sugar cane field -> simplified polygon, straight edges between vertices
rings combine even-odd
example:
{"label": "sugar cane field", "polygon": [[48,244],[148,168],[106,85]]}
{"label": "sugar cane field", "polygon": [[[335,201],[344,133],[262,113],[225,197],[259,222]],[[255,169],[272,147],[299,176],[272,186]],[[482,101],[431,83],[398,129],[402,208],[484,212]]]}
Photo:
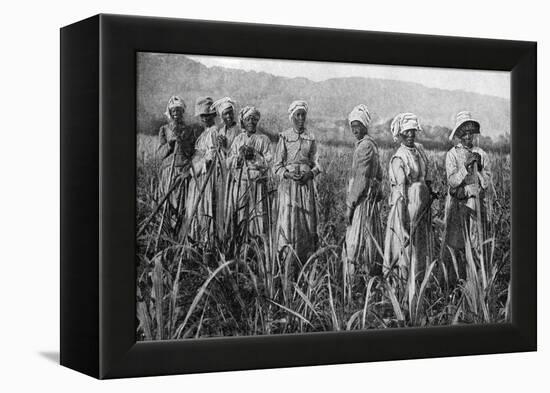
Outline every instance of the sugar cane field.
{"label": "sugar cane field", "polygon": [[[155,156],[157,141],[155,136],[137,134],[136,223],[136,315],[138,323],[137,340],[154,340],[228,336],[240,336],[407,327],[423,327],[460,324],[498,323],[510,320],[510,232],[511,162],[509,152],[488,151],[492,180],[487,199],[488,235],[484,242],[487,252],[483,262],[470,252],[465,255],[466,277],[453,286],[447,285],[447,272],[439,260],[441,243],[444,230],[444,206],[447,187],[445,168],[445,150],[426,149],[433,178],[433,188],[438,196],[432,203],[432,223],[435,241],[434,259],[427,267],[420,281],[411,280],[390,285],[386,274],[370,276],[360,269],[355,269],[351,280],[344,279],[342,253],[345,232],[346,193],[354,146],[320,143],[319,160],[324,171],[315,179],[317,193],[319,249],[305,261],[300,262],[295,280],[278,256],[275,243],[269,236],[241,236],[230,238],[220,232],[210,252],[204,251],[199,244],[183,241],[162,226],[162,194],[159,189],[160,160]],[[382,223],[385,227],[389,208],[386,198],[389,194],[388,162],[396,147],[384,146],[379,149],[383,174],[382,188],[385,198],[379,202]],[[277,179],[272,175],[270,182],[271,209],[276,209]],[[277,215],[272,212],[269,225],[274,228]],[[457,264],[454,253],[449,253],[450,265]]]}

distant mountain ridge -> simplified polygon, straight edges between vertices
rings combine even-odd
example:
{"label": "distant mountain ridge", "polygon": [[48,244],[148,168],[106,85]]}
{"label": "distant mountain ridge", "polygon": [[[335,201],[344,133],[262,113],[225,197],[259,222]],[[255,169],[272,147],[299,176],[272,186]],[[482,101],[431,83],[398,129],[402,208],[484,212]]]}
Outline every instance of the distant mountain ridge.
{"label": "distant mountain ridge", "polygon": [[481,122],[483,134],[493,137],[510,133],[510,101],[504,98],[463,91],[430,88],[418,83],[384,79],[355,77],[335,78],[317,82],[302,77],[292,78],[277,76],[263,72],[248,71],[219,67],[208,67],[182,55],[146,53],[138,55],[137,112],[137,132],[155,133],[159,123],[163,121],[166,102],[171,95],[180,95],[188,105],[187,116],[194,116],[194,103],[197,97],[208,95],[215,99],[230,95],[240,106],[255,105],[261,110],[262,116],[276,120],[271,123],[283,128],[288,126],[287,109],[290,102],[296,99],[305,99],[310,106],[310,119],[315,120],[345,120],[351,109],[359,103],[365,103],[370,109],[374,123],[386,122],[400,112],[412,112],[418,115],[423,124],[453,128],[455,114],[461,110],[470,110],[475,118]]}

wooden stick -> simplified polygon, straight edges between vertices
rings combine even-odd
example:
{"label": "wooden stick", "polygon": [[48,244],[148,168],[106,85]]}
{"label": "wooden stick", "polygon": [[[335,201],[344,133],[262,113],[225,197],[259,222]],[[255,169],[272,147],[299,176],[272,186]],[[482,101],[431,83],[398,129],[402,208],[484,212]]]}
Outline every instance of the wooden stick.
{"label": "wooden stick", "polygon": [[474,163],[473,173],[476,180],[476,184],[478,185],[478,191],[475,196],[476,204],[476,221],[478,233],[478,241],[480,257],[480,261],[482,273],[483,286],[484,290],[487,286],[487,282],[484,257],[483,244],[483,229],[481,213],[481,203],[479,194],[479,190],[481,186],[478,175],[478,169],[477,162]]}
{"label": "wooden stick", "polygon": [[[250,176],[249,169],[247,165],[246,170],[247,179],[248,185],[247,183],[248,202],[246,205],[247,212],[246,210],[247,224],[248,224],[250,219],[252,219],[252,223],[256,231],[257,235],[261,234],[258,224],[257,220],[254,216],[250,217],[250,213],[254,211],[256,204],[256,182],[253,182]],[[251,210],[251,204],[254,203],[254,206]],[[248,235],[248,227],[247,230],[247,237]]]}

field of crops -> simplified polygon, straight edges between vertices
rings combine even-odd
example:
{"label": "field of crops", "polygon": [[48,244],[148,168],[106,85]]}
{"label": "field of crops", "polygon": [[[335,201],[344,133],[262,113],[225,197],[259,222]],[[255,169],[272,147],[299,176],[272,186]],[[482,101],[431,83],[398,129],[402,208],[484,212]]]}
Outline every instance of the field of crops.
{"label": "field of crops", "polygon": [[[489,238],[485,240],[488,254],[483,271],[478,259],[469,253],[465,254],[467,277],[454,287],[447,286],[441,263],[436,258],[428,268],[423,282],[390,286],[384,276],[368,277],[358,269],[351,282],[343,280],[341,251],[345,229],[345,201],[349,170],[353,152],[351,147],[320,145],[320,162],[324,171],[316,178],[319,206],[319,233],[321,241],[319,250],[300,265],[297,281],[291,282],[286,266],[278,258],[272,240],[264,237],[235,239],[219,236],[212,252],[202,252],[200,247],[186,242],[182,244],[167,231],[159,231],[161,214],[155,214],[137,238],[137,295],[138,340],[150,340],[224,336],[256,335],[416,326],[433,326],[466,323],[491,323],[508,321],[510,317],[509,292],[510,270],[510,154],[488,152],[493,180],[488,194]],[[154,136],[137,135],[137,221],[139,229],[159,204],[158,175],[159,163],[154,154],[156,143]],[[432,205],[437,257],[443,230],[445,181],[444,151],[427,151],[434,176],[434,189],[440,196]],[[382,166],[386,172],[393,149],[381,149]],[[384,224],[389,207],[384,199],[380,205]],[[388,196],[389,188],[385,171],[384,191]],[[271,188],[275,196],[276,180]]]}

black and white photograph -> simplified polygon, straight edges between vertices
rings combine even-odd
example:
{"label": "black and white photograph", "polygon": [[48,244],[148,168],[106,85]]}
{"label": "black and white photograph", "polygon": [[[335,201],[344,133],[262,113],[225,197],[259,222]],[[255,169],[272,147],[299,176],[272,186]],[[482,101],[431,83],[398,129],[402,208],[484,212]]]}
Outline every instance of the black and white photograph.
{"label": "black and white photograph", "polygon": [[546,235],[550,233],[550,171],[548,123],[550,35],[544,3],[531,0],[511,3],[469,0],[449,3],[434,0],[363,2],[212,0],[205,2],[127,0],[83,2],[6,2],[2,30],[3,143],[2,172],[2,370],[0,392],[193,392],[210,393],[350,392],[463,393],[469,391],[508,393],[549,391],[550,275]]}
{"label": "black and white photograph", "polygon": [[355,330],[506,323],[511,321],[511,159],[510,72],[440,68],[137,52],[136,57],[136,313],[138,341],[291,334]]}

